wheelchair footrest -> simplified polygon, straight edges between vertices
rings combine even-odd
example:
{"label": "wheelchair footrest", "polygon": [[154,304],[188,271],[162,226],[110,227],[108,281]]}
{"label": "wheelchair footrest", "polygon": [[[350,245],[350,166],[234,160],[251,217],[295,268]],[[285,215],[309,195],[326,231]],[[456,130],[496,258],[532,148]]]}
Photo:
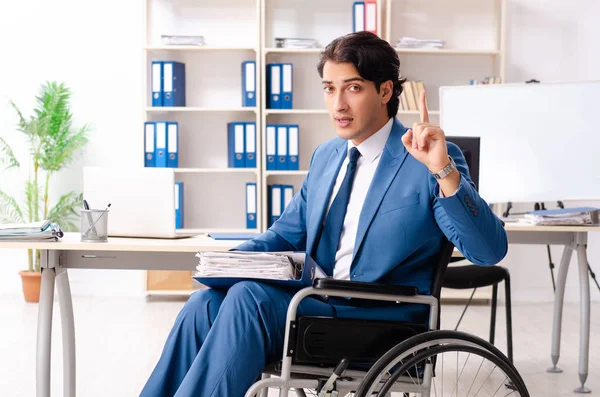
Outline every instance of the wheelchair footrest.
{"label": "wheelchair footrest", "polygon": [[321,317],[299,317],[298,322],[295,349],[292,360],[296,364],[323,365],[333,366],[338,364],[343,357],[347,358],[351,367],[371,365],[392,347],[416,334],[428,331],[426,326],[419,324],[405,323],[399,322],[353,319],[341,319]]}

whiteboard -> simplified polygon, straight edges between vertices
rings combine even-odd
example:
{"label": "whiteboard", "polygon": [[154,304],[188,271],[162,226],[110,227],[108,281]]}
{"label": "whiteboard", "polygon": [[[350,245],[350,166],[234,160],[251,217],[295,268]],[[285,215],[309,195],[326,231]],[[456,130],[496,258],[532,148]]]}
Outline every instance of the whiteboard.
{"label": "whiteboard", "polygon": [[564,200],[587,200],[600,199],[600,81],[583,82],[481,85],[440,87],[440,125],[447,136],[481,137],[479,192],[488,203],[519,202],[538,202]]}

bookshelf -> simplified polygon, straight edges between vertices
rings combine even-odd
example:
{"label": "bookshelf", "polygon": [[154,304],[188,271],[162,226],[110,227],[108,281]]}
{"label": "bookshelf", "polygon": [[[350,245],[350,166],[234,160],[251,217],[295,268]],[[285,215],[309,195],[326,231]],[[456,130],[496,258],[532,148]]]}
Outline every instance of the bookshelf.
{"label": "bookshelf", "polygon": [[[261,202],[259,168],[227,168],[227,123],[237,121],[256,122],[257,132],[261,129],[259,107],[242,107],[242,85],[241,63],[247,60],[256,60],[257,71],[261,69],[260,46],[260,0],[211,0],[199,2],[191,0],[144,0],[143,86],[145,90],[142,105],[143,121],[175,121],[179,123],[179,168],[175,169],[176,181],[184,183],[184,225],[178,232],[199,234],[211,232],[247,232],[245,216],[245,183],[256,182],[259,202]],[[186,107],[152,107],[151,102],[151,62],[167,60],[182,62],[186,65]],[[146,291],[153,294],[194,288],[189,272],[160,272],[148,271],[146,279]],[[164,45],[161,38],[162,34],[175,35],[203,35],[206,44],[202,46]],[[257,156],[260,156],[260,134],[257,134]],[[140,149],[143,144],[143,126],[140,126]],[[260,75],[257,75],[256,88],[260,87]],[[263,93],[257,88],[257,99]],[[258,228],[262,227],[259,215]],[[139,158],[143,167],[143,157]]]}
{"label": "bookshelf", "polygon": [[[143,59],[144,98],[142,106],[143,120],[178,121],[180,126],[180,168],[176,169],[176,179],[185,183],[185,226],[181,231],[187,233],[264,231],[268,228],[267,193],[269,184],[292,184],[296,193],[306,176],[313,151],[322,143],[336,136],[323,100],[320,80],[316,67],[322,48],[334,39],[352,31],[352,0],[208,0],[200,2],[192,0],[145,0]],[[432,122],[439,122],[439,87],[447,85],[465,85],[472,79],[482,80],[485,76],[498,76],[505,82],[506,0],[461,0],[449,3],[443,0],[378,0],[377,5],[377,34],[394,46],[399,37],[438,38],[447,41],[444,49],[417,49],[395,48],[400,57],[402,78],[424,81]],[[150,106],[150,65],[152,60],[174,60],[186,63],[187,106],[168,108]],[[299,153],[300,169],[296,171],[266,171],[266,124],[298,124],[300,129]],[[227,168],[227,141],[226,124],[233,121],[255,121],[257,128],[257,169]],[[266,65],[273,62],[289,62],[293,64],[293,109],[267,109],[266,104]],[[241,107],[241,63],[246,60],[256,60],[257,108]],[[245,182],[257,182],[257,230],[245,230]],[[200,47],[163,45],[160,34],[199,34],[204,36],[207,45]],[[275,48],[275,37],[316,38],[321,48],[301,49]],[[397,116],[407,127],[419,120],[419,111],[402,109]]]}
{"label": "bookshelf", "polygon": [[[298,192],[307,174],[312,153],[322,143],[336,136],[324,103],[320,79],[316,67],[323,48],[336,38],[352,31],[353,11],[353,0],[330,0],[323,2],[296,0],[262,0],[261,35],[261,61],[263,65],[274,62],[293,63],[293,109],[267,109],[266,104],[267,94],[263,93],[261,102],[262,132],[262,153],[266,153],[266,124],[299,124],[299,171],[267,171],[265,161],[261,164],[262,197],[268,198],[268,186],[274,184],[294,185],[294,193]],[[275,48],[275,37],[296,37],[317,39],[320,48],[301,49]],[[268,227],[268,199],[261,201],[263,219],[262,224]],[[382,27],[383,4],[381,0],[377,4],[377,26]],[[261,81],[266,82],[266,68],[263,67]]]}

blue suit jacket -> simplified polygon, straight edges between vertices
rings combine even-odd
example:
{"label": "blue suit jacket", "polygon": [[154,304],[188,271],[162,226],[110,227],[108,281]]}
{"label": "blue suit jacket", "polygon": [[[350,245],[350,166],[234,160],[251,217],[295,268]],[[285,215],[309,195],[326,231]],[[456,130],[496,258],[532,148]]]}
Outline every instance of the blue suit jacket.
{"label": "blue suit jacket", "polygon": [[[461,175],[460,187],[454,195],[446,198],[439,197],[439,186],[426,167],[407,152],[401,140],[406,128],[395,119],[360,215],[350,275],[352,281],[379,282],[416,286],[421,293],[429,294],[437,263],[433,259],[439,250],[443,233],[469,261],[481,265],[493,265],[500,261],[507,253],[507,238],[503,225],[476,191],[470,177],[464,156],[456,145],[448,143],[448,152],[453,158]],[[341,165],[347,154],[347,141],[336,137],[320,146],[314,152],[309,172],[302,186],[279,219],[263,234],[238,246],[238,250],[255,251],[313,251],[326,208]]]}

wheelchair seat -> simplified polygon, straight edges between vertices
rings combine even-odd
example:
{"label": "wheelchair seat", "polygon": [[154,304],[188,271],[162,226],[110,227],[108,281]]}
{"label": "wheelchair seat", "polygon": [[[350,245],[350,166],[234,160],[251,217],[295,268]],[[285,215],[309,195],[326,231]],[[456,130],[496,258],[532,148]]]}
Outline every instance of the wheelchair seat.
{"label": "wheelchair seat", "polygon": [[349,368],[368,369],[386,352],[399,343],[417,334],[427,331],[427,327],[423,324],[417,324],[397,322],[354,319],[304,316],[299,318],[295,338],[290,341],[290,346],[295,346],[292,363],[323,366],[335,366],[345,357],[349,362]]}

